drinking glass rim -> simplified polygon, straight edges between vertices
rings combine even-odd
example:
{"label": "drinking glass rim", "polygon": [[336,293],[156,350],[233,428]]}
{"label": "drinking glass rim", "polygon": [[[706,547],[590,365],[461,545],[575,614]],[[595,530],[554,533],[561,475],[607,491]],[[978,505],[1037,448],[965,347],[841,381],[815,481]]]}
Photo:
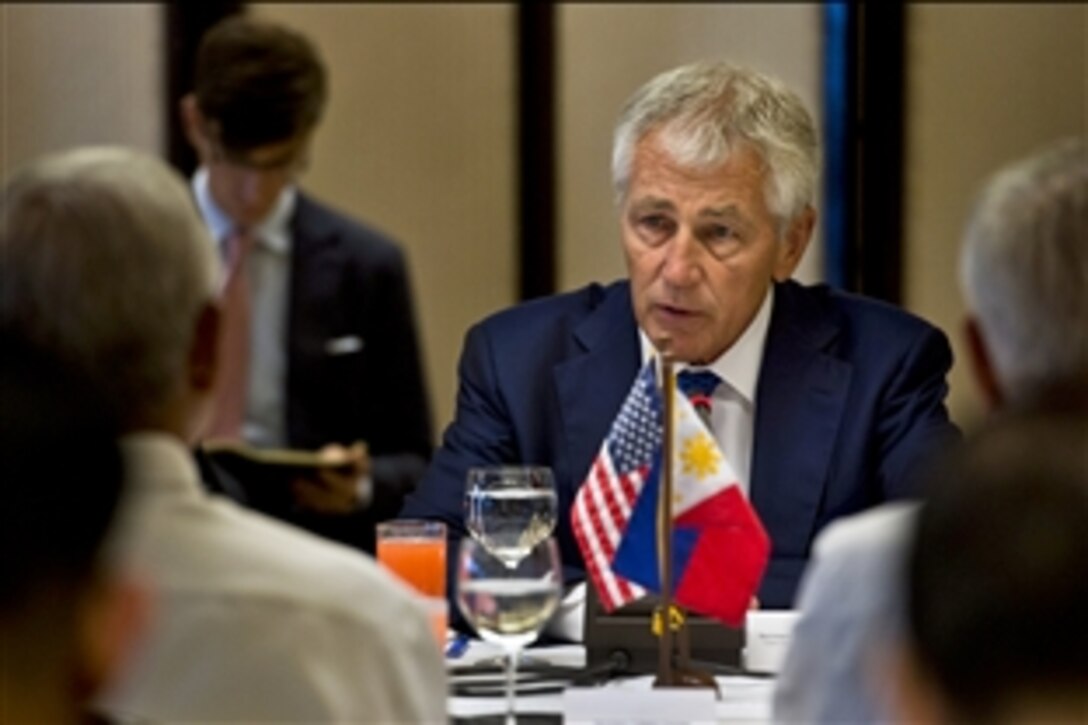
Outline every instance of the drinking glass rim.
{"label": "drinking glass rim", "polygon": [[490,474],[502,477],[520,473],[529,472],[534,480],[536,475],[543,475],[554,480],[554,475],[550,466],[534,464],[499,464],[493,465],[475,466],[468,468],[465,480],[470,481],[477,477]]}
{"label": "drinking glass rim", "polygon": [[441,521],[426,519],[396,519],[378,523],[376,527],[376,534],[379,539],[385,537],[404,539],[416,538],[421,539],[446,539],[447,527],[445,523]]}

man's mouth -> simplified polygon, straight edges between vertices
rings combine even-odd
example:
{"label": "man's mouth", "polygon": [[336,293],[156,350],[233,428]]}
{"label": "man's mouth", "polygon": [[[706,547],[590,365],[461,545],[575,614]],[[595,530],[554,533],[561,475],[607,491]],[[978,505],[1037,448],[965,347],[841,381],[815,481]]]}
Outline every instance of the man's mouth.
{"label": "man's mouth", "polygon": [[698,316],[698,312],[691,308],[668,304],[657,303],[652,306],[651,315],[664,324],[681,324],[692,321]]}

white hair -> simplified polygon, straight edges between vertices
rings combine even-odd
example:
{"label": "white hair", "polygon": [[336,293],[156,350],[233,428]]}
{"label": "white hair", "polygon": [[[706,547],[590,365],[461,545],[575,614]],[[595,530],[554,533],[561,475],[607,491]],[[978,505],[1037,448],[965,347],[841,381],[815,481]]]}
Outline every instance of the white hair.
{"label": "white hair", "polygon": [[0,317],[5,325],[17,326],[84,374],[116,403],[122,415],[129,420],[155,411],[180,389],[200,307],[214,298],[217,266],[212,246],[183,179],[159,159],[137,151],[120,148],[84,148],[45,157],[24,169],[4,187],[0,236]]}
{"label": "white hair", "polygon": [[704,169],[724,163],[739,144],[749,144],[760,156],[769,169],[765,194],[766,201],[782,227],[813,203],[819,163],[818,141],[812,118],[797,95],[775,79],[752,70],[721,62],[704,61],[669,70],[648,81],[627,101],[615,126],[612,159],[612,179],[617,202],[621,204],[627,193],[635,147],[648,133],[660,129],[666,152],[680,165]]}
{"label": "white hair", "polygon": [[1083,374],[1088,368],[1088,149],[1083,138],[1072,138],[1059,143],[996,174],[982,191],[967,225],[961,259],[961,283],[968,306],[976,316],[1003,393],[1015,400],[1055,381]]}

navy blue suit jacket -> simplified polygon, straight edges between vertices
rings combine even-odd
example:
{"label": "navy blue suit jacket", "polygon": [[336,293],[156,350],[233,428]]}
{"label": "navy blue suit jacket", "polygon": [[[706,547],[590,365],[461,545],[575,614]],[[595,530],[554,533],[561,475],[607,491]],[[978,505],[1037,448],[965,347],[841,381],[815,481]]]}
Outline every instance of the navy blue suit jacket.
{"label": "navy blue suit jacket", "polygon": [[[815,534],[833,518],[916,493],[913,470],[942,440],[956,434],[944,407],[951,353],[945,336],[934,327],[891,305],[835,291],[825,286],[805,287],[791,281],[778,285],[757,389],[750,497],[773,542],[772,559],[758,595],[764,607],[790,607]],[[468,331],[459,368],[460,380],[456,416],[418,489],[407,501],[401,516],[439,518],[449,524],[453,545],[463,532],[464,472],[472,465],[519,462],[552,466],[556,480],[560,515],[556,533],[569,581],[584,577],[583,562],[570,526],[569,512],[574,496],[635,377],[640,360],[639,340],[626,281],[525,303],[486,319]]]}
{"label": "navy blue suit jacket", "polygon": [[[373,552],[375,523],[394,516],[425,470],[432,450],[431,413],[424,379],[408,270],[404,255],[396,243],[384,235],[329,208],[300,192],[291,222],[292,242],[287,328],[286,433],[289,447],[314,449],[329,443],[366,442],[371,456],[374,497],[370,508],[352,515],[328,516],[294,510],[281,500],[263,506],[250,495],[249,502],[270,513],[328,537]],[[352,338],[359,344],[338,347],[330,342]]]}

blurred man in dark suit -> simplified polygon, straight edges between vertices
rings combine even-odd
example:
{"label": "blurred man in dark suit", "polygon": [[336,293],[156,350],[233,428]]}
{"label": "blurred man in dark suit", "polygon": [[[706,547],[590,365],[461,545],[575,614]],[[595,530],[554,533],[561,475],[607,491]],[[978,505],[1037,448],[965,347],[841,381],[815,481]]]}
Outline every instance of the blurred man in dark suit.
{"label": "blurred man in dark suit", "polygon": [[[431,451],[431,423],[406,262],[399,245],[383,234],[323,205],[296,187],[327,99],[327,73],[313,45],[300,34],[272,23],[238,16],[223,21],[205,34],[197,54],[193,92],[180,100],[184,127],[201,163],[192,181],[195,198],[224,261],[225,361],[210,437],[239,438],[255,446],[320,449],[353,463],[345,472],[329,470],[296,480],[290,501],[270,505],[273,513],[330,537],[372,552],[375,521],[394,515],[423,472]],[[260,502],[260,490],[248,491]]]}
{"label": "blurred man in dark suit", "polygon": [[[992,410],[1038,398],[1051,387],[1088,377],[1088,187],[1088,150],[1083,139],[1067,139],[1003,169],[987,181],[966,228],[960,265],[961,286],[970,313],[965,328],[976,380]],[[918,506],[900,503],[849,518],[832,527],[816,542],[814,560],[803,585],[799,605],[801,612],[784,667],[778,679],[774,707],[776,721],[877,722],[890,719],[888,660],[903,630],[902,561]]]}
{"label": "blurred man in dark suit", "polygon": [[615,129],[612,172],[628,280],[534,301],[496,314],[468,331],[462,358],[456,417],[423,481],[400,515],[443,518],[455,537],[464,530],[461,499],[469,466],[521,462],[553,467],[561,510],[556,534],[570,582],[584,578],[583,560],[570,526],[570,506],[639,368],[663,342],[682,367],[714,373],[719,383],[708,393],[711,429],[772,539],[772,556],[758,595],[764,607],[790,607],[815,534],[834,518],[913,493],[910,471],[938,442],[955,433],[943,406],[951,354],[944,335],[927,323],[889,304],[791,280],[815,226],[814,193],[818,176],[818,140],[811,117],[795,93],[763,74],[724,63],[702,62],[663,72],[638,90],[623,109]]}
{"label": "blurred man in dark suit", "polygon": [[122,493],[123,468],[116,440],[119,430],[111,408],[78,375],[32,345],[6,325],[0,332],[0,476],[3,488],[0,510],[0,682],[0,723],[78,722],[91,698],[118,672],[140,630],[146,607],[141,588],[133,585],[112,565],[105,546]]}

